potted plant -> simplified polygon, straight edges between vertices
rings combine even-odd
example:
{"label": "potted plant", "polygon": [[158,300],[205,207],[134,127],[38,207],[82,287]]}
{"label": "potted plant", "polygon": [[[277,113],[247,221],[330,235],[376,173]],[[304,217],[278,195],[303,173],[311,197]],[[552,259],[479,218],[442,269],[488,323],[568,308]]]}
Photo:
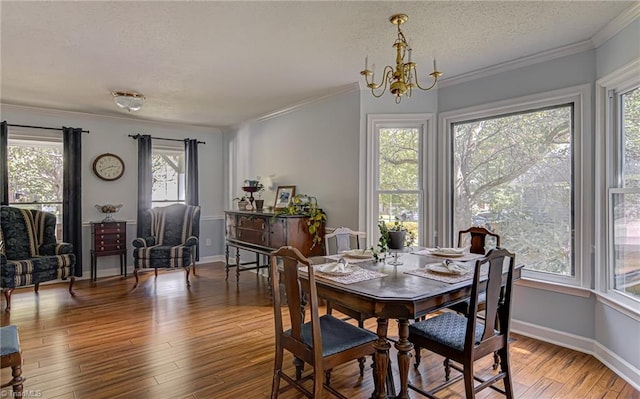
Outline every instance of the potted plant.
{"label": "potted plant", "polygon": [[246,195],[241,195],[241,196],[233,198],[233,201],[237,201],[237,205],[239,210],[247,210],[247,205],[249,205],[249,201],[247,196],[246,198]]}
{"label": "potted plant", "polygon": [[278,211],[277,215],[287,214],[290,215],[303,215],[308,217],[307,222],[309,232],[313,237],[312,249],[317,245],[323,245],[323,227],[327,217],[325,212],[320,208],[318,206],[316,198],[305,194],[296,194],[291,200],[288,206],[282,210]]}
{"label": "potted plant", "polygon": [[389,249],[401,249],[407,246],[411,246],[415,239],[415,234],[407,229],[404,223],[407,217],[403,214],[399,216],[396,216],[393,224],[389,226],[383,219],[379,220],[378,225],[380,235],[377,246],[371,248],[374,254],[374,258],[379,261],[384,259]]}

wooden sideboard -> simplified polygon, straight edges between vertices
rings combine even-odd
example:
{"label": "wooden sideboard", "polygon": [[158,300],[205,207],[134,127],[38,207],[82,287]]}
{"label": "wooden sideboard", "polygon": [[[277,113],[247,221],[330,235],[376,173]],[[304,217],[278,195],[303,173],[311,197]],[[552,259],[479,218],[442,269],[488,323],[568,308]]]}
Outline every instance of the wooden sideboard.
{"label": "wooden sideboard", "polygon": [[[313,236],[308,232],[307,217],[294,215],[276,215],[272,213],[251,211],[225,211],[225,245],[226,279],[231,267],[236,267],[236,280],[239,280],[240,271],[249,270],[255,270],[269,267],[269,259],[261,265],[260,256],[266,255],[282,246],[292,246],[298,249],[306,257],[324,255],[324,225],[320,232],[322,240],[313,247]],[[255,261],[245,262],[240,262],[240,249],[255,253]],[[229,247],[235,247],[235,264],[229,264]],[[244,267],[251,264],[251,267]]]}
{"label": "wooden sideboard", "polygon": [[120,271],[126,278],[126,256],[127,252],[126,235],[126,221],[111,221],[103,222],[91,222],[92,245],[91,248],[91,281],[96,281],[97,277],[97,257],[116,255],[120,255]]}

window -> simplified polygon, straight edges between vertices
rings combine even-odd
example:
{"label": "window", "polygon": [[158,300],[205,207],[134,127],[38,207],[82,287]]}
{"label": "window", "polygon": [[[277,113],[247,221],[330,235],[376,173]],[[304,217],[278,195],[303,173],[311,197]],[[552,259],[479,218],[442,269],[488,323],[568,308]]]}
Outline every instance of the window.
{"label": "window", "polygon": [[607,125],[612,131],[608,154],[608,164],[610,180],[608,184],[608,249],[606,289],[616,295],[621,302],[632,304],[640,300],[640,83],[637,76],[626,80],[622,74],[623,79],[606,88],[608,100]]}
{"label": "window", "polygon": [[185,203],[185,156],[183,148],[153,145],[152,154],[152,171],[153,175],[152,198],[152,207],[165,206],[177,203]]}
{"label": "window", "polygon": [[368,199],[367,230],[372,232],[373,242],[377,240],[378,229],[377,224],[380,219],[390,225],[398,218],[405,219],[404,224],[415,237],[414,244],[423,243],[428,240],[425,233],[427,220],[424,188],[426,184],[425,162],[426,134],[430,115],[395,115],[391,116],[373,115],[369,118],[369,134],[368,147],[369,157],[368,180],[369,184]]}
{"label": "window", "polygon": [[561,90],[466,110],[443,114],[443,124],[449,138],[449,159],[444,160],[445,166],[448,160],[451,170],[447,171],[449,190],[446,183],[443,191],[449,193],[450,223],[449,240],[454,243],[457,231],[473,226],[481,226],[500,235],[502,246],[515,253],[518,259],[525,267],[524,275],[537,279],[584,286],[585,278],[582,249],[582,174],[574,172],[581,169],[582,110],[589,89],[585,86],[575,89]]}
{"label": "window", "polygon": [[58,240],[62,240],[63,163],[63,148],[62,137],[58,134],[49,136],[44,133],[33,134],[28,132],[18,131],[9,131],[8,140],[8,172],[9,204],[20,208],[41,210],[52,213],[56,216],[57,223],[56,236]]}

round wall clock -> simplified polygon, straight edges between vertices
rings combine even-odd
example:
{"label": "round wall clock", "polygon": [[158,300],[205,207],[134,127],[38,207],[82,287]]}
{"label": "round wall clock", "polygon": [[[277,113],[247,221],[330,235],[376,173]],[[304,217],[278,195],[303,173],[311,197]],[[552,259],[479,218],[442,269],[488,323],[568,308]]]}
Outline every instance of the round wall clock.
{"label": "round wall clock", "polygon": [[109,153],[105,153],[97,156],[93,163],[93,171],[97,177],[107,181],[111,181],[119,179],[124,174],[125,166],[123,160],[117,155]]}

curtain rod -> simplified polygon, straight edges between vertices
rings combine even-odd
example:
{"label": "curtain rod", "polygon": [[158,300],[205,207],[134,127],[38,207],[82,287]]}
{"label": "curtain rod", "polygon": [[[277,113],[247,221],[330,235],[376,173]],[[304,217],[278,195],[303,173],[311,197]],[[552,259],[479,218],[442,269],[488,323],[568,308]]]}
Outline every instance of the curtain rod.
{"label": "curtain rod", "polygon": [[[173,141],[183,142],[186,140],[190,140],[189,138],[185,139],[181,139],[165,138],[151,136],[152,139],[160,140]],[[140,134],[134,135],[129,134],[128,136],[134,139],[138,139],[141,135]],[[206,144],[206,142],[201,141],[197,141],[198,144]]]}
{"label": "curtain rod", "polygon": [[[46,127],[37,126],[25,125],[11,124],[7,124],[7,126],[14,127],[30,128],[48,130],[54,130],[61,131],[64,129],[60,128]],[[90,133],[90,131],[86,130],[81,130],[82,133]]]}

